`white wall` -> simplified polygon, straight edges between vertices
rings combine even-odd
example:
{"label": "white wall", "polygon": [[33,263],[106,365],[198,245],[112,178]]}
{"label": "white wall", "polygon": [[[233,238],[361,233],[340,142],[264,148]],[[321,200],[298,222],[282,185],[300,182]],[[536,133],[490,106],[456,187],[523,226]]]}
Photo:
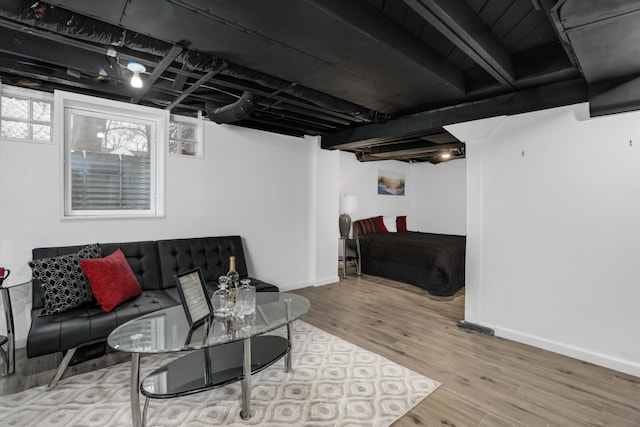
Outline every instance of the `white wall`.
{"label": "white wall", "polygon": [[414,185],[410,200],[411,206],[409,216],[411,220],[412,230],[425,232],[462,235],[466,235],[466,160],[460,159],[437,164],[423,163],[411,164],[411,180]]}
{"label": "white wall", "polygon": [[[352,153],[340,152],[340,194],[356,195],[358,199],[358,211],[351,216],[353,220],[381,215],[386,216],[407,215],[407,225],[409,230],[427,232],[464,235],[466,227],[466,173],[464,160],[456,160],[435,165],[427,163],[410,163],[395,161],[359,162]],[[406,181],[405,196],[377,195],[377,179],[379,170],[404,173]],[[336,218],[336,237],[338,235]]]}
{"label": "white wall", "polygon": [[[589,119],[587,103],[504,118],[491,133],[482,139],[467,142],[467,275],[466,320],[494,328],[497,335],[526,343],[636,375],[640,373],[640,253],[640,112]],[[469,131],[474,123],[458,125],[460,130]],[[457,124],[448,129],[455,135]]]}
{"label": "white wall", "polygon": [[316,225],[314,238],[316,251],[311,258],[314,270],[313,278],[313,285],[322,285],[338,282],[338,247],[337,243],[339,235],[338,225],[340,174],[340,151],[320,150],[319,139],[315,145],[314,165],[315,173],[311,174],[316,177],[314,197],[315,217],[313,221]]}
{"label": "white wall", "polygon": [[[335,244],[335,236],[324,231],[316,232],[315,218],[320,220],[319,230],[326,230],[328,221],[337,221],[338,179],[327,180],[322,168],[338,173],[338,157],[319,152],[317,138],[296,138],[232,126],[205,122],[205,158],[168,157],[166,161],[166,217],[155,219],[117,220],[60,220],[60,172],[58,144],[38,144],[0,140],[0,264],[12,270],[12,278],[28,278],[32,274],[27,264],[33,248],[99,242],[150,240],[184,237],[229,235],[237,234],[242,236],[250,274],[287,290],[337,278],[337,252],[325,254],[325,248]],[[30,288],[26,286],[12,291],[18,346],[24,345],[30,321]],[[4,315],[0,315],[0,328],[5,330]]]}
{"label": "white wall", "polygon": [[[409,215],[411,207],[410,198],[414,189],[411,177],[410,164],[402,162],[392,161],[359,162],[353,153],[340,152],[340,195],[357,195],[358,211],[350,216],[355,220],[379,215],[391,216],[407,215],[408,227],[411,228],[413,218]],[[405,174],[406,183],[404,196],[378,195],[377,180],[379,170]],[[338,227],[338,219],[336,216],[336,240],[339,236]]]}

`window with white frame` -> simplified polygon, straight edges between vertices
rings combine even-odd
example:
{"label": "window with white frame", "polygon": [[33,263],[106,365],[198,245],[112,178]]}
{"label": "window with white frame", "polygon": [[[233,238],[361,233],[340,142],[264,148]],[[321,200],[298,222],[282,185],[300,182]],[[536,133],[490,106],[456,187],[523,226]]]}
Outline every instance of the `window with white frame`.
{"label": "window with white frame", "polygon": [[47,93],[3,85],[0,91],[0,138],[14,140],[33,142],[48,143],[52,141],[52,97]]}
{"label": "window with white frame", "polygon": [[56,118],[63,120],[62,153],[64,168],[64,217],[112,217],[161,216],[164,212],[164,143],[169,113],[162,110],[94,98],[63,92],[56,92],[55,104]]}
{"label": "window with white frame", "polygon": [[172,115],[170,120],[168,153],[172,155],[200,157],[203,157],[204,146],[203,141],[203,123],[202,119],[191,118],[182,116]]}

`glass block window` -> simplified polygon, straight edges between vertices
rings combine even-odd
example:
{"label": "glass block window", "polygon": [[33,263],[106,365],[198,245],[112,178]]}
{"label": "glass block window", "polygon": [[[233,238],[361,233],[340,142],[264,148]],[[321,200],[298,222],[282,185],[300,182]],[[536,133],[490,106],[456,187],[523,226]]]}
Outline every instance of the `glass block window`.
{"label": "glass block window", "polygon": [[0,138],[16,140],[22,140],[36,142],[52,142],[52,102],[49,95],[45,93],[7,86],[3,86],[0,92]]}
{"label": "glass block window", "polygon": [[203,141],[202,120],[194,119],[178,116],[171,116],[169,136],[168,153],[172,155],[183,156],[203,157]]}

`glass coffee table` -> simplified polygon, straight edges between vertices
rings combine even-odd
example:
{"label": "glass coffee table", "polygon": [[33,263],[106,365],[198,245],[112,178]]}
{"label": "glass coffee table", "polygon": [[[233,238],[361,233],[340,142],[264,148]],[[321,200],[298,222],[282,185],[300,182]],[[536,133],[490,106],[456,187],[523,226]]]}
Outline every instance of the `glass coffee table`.
{"label": "glass coffee table", "polygon": [[[110,333],[107,342],[112,348],[132,354],[130,389],[133,426],[143,426],[150,398],[171,398],[204,391],[242,380],[242,400],[240,416],[244,419],[250,419],[251,375],[264,369],[284,357],[286,372],[291,369],[291,323],[308,312],[311,303],[305,298],[296,294],[267,292],[257,292],[256,297],[256,313],[243,318],[211,319],[196,327],[190,328],[183,307],[179,305],[147,314],[123,324]],[[185,356],[176,359],[146,376],[140,383],[140,354],[172,353],[186,352]],[[263,334],[287,326],[287,338]],[[147,398],[142,415],[140,409],[140,392]]]}

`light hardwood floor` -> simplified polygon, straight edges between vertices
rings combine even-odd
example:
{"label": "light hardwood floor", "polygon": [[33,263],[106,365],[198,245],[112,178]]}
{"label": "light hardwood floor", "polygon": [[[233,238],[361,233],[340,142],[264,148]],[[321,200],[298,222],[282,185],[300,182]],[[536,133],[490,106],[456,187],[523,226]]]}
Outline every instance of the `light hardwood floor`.
{"label": "light hardwood floor", "polygon": [[294,291],[312,301],[311,311],[303,320],[333,334],[442,383],[441,387],[393,425],[397,426],[604,426],[640,426],[640,378],[610,370],[529,346],[459,328],[456,323],[464,317],[464,290],[449,300],[433,299],[416,287],[371,276],[351,276],[337,284]]}
{"label": "light hardwood floor", "polygon": [[[442,386],[393,425],[397,426],[622,426],[640,426],[640,378],[628,375],[514,342],[461,329],[456,326],[464,313],[464,291],[449,299],[433,299],[416,287],[371,276],[356,277],[351,269],[351,276],[335,284],[293,291],[310,299],[312,308],[303,320],[364,348],[441,382]],[[0,395],[11,394],[27,388],[48,383],[59,360],[53,355],[26,360],[24,350],[17,350],[16,375],[0,377]],[[74,366],[64,377],[129,360],[128,356],[117,353]]]}

